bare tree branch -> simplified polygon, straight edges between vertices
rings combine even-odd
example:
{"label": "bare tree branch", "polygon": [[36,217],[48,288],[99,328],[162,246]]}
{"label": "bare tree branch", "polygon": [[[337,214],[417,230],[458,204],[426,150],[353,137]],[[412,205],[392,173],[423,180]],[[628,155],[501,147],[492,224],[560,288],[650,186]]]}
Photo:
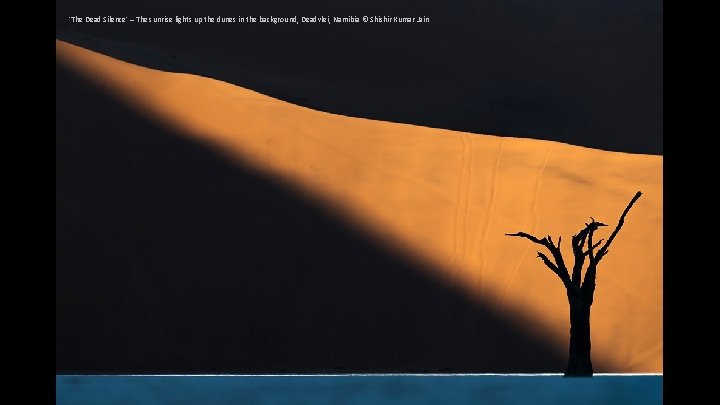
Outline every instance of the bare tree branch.
{"label": "bare tree branch", "polygon": [[[562,254],[560,250],[560,239],[557,245],[554,245],[550,236],[548,235],[546,239],[548,243],[546,246],[550,251],[557,264],[558,268],[564,271],[567,277],[567,271]],[[569,281],[569,275],[568,278]]]}
{"label": "bare tree branch", "polygon": [[581,280],[581,273],[585,258],[585,255],[583,250],[591,225],[586,223],[586,227],[577,234],[572,237],[572,247],[574,258],[574,262],[571,281],[575,285],[579,287]]}
{"label": "bare tree branch", "polygon": [[[585,223],[585,228],[581,230],[578,234],[573,236],[573,252],[575,260],[572,275],[572,283],[580,288],[581,283],[582,271],[586,256],[590,255],[594,261],[593,250],[599,246],[600,242],[596,244],[592,244],[592,235],[599,227],[607,225],[597,221],[591,216],[591,223]],[[587,242],[588,249],[586,251],[583,248]]]}
{"label": "bare tree branch", "polygon": [[[590,259],[590,265],[588,269],[594,264],[598,264],[596,263],[600,260],[596,260],[595,250],[601,243],[604,240],[602,239],[593,245],[593,237],[594,233],[599,227],[604,226],[608,226],[604,223],[596,222],[593,218],[593,223],[590,224],[597,224],[590,229],[589,228],[588,239],[588,244],[589,248],[586,252]],[[587,271],[586,273],[586,279],[587,277]]]}
{"label": "bare tree branch", "polygon": [[548,236],[542,239],[540,239],[532,235],[528,234],[524,232],[519,232],[512,234],[505,234],[508,236],[517,236],[526,238],[532,241],[537,244],[544,246],[549,250],[555,260],[557,268],[565,268],[565,264],[561,253],[559,247],[559,243],[557,246],[553,244],[551,236]]}
{"label": "bare tree branch", "polygon": [[560,250],[559,247],[561,239],[560,237],[557,246],[553,244],[552,239],[550,236],[540,239],[524,232],[519,232],[512,234],[505,234],[508,236],[522,237],[530,240],[535,243],[546,247],[550,252],[555,260],[555,264],[544,254],[538,251],[538,257],[542,259],[545,264],[555,273],[558,275],[565,286],[569,286],[571,281]]}
{"label": "bare tree branch", "polygon": [[593,237],[594,231],[598,229],[598,227],[593,227],[588,234],[588,243],[589,247],[587,253],[589,256],[589,264],[585,274],[584,280],[582,284],[581,289],[586,298],[592,300],[594,291],[596,274],[597,262],[594,253],[594,248],[602,242],[602,240],[595,244],[593,244]]}
{"label": "bare tree branch", "polygon": [[534,242],[535,243],[545,246],[545,242],[542,240],[532,235],[528,234],[524,232],[516,232],[518,233],[510,234],[506,234],[506,236],[517,236],[526,238]]}
{"label": "bare tree branch", "polygon": [[639,190],[629,203],[623,212],[615,229],[605,244],[595,254],[593,249],[603,241],[601,240],[596,244],[592,245],[592,239],[594,230],[591,230],[588,236],[588,241],[590,245],[588,252],[590,263],[586,272],[582,287],[583,292],[587,299],[592,300],[594,294],[597,266],[603,257],[609,252],[608,248],[613,240],[617,235],[623,224],[626,216],[633,205],[642,194]]}
{"label": "bare tree branch", "polygon": [[604,239],[602,239],[596,243],[588,248],[588,250],[584,252],[584,255],[592,255],[594,249],[595,249],[601,244]]}
{"label": "bare tree branch", "polygon": [[557,267],[546,255],[541,252],[537,252],[537,257],[542,259],[546,266],[550,268],[553,272],[557,273],[560,271]]}
{"label": "bare tree branch", "polygon": [[571,281],[568,275],[567,270],[563,268],[559,268],[544,254],[540,252],[536,252],[538,253],[538,257],[542,259],[546,266],[550,268],[561,280],[567,289],[570,285]]}
{"label": "bare tree branch", "polygon": [[608,249],[611,244],[619,232],[624,223],[625,218],[629,211],[642,194],[639,190],[632,199],[624,210],[621,216],[615,229],[610,236],[607,241],[598,251],[596,257],[596,261],[598,262],[608,253]]}

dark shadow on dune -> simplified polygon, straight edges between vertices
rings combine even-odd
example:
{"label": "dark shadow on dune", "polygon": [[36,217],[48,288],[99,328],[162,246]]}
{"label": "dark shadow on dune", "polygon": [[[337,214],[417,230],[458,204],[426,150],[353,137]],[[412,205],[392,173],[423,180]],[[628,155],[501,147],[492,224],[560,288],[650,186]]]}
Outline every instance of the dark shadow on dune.
{"label": "dark shadow on dune", "polygon": [[222,158],[215,153],[152,122],[61,66],[57,65],[56,156],[57,211],[56,236],[56,365],[58,373],[126,373],[399,372],[562,372],[567,356],[513,326],[508,321],[424,275],[418,264],[405,261],[276,182]]}
{"label": "dark shadow on dune", "polygon": [[[662,154],[662,16],[660,0],[548,1],[506,0],[459,0],[447,1],[413,0],[381,1],[268,0],[260,2],[229,0],[190,1],[128,0],[118,1],[62,0],[56,1],[56,37],[142,66],[197,74],[240,85],[274,97],[324,111],[354,116],[480,133],[552,140],[607,150]],[[70,23],[68,16],[94,16],[242,16],[426,16],[432,19],[429,24],[321,24],[155,23],[135,24]]]}

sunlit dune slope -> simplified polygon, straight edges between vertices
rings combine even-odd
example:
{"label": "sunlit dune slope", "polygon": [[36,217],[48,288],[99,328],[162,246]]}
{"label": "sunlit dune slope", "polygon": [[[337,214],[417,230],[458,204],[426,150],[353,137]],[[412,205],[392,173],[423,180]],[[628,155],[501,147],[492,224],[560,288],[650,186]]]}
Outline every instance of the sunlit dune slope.
{"label": "sunlit dune slope", "polygon": [[[592,315],[593,358],[611,367],[610,372],[662,372],[662,157],[601,151],[553,142],[481,135],[347,117],[301,108],[230,84],[197,76],[156,71],[122,62],[57,40],[57,57],[166,123],[227,154],[302,191],[378,239],[433,266],[439,282],[447,282],[470,295],[493,303],[496,308],[536,334],[552,338],[560,348],[567,348],[569,325],[567,299],[559,279],[536,258],[536,247],[528,241],[503,235],[521,230],[541,236],[549,234],[567,241],[591,217],[613,225],[636,190],[643,193],[598,271],[598,283]],[[564,241],[566,261],[573,260]]]}

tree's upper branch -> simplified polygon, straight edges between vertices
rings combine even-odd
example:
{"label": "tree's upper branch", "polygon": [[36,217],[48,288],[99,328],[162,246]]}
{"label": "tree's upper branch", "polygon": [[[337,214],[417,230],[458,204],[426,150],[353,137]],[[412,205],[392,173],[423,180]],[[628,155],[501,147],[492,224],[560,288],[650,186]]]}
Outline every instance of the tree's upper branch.
{"label": "tree's upper branch", "polygon": [[586,227],[577,234],[572,237],[572,247],[574,258],[574,262],[571,279],[573,284],[580,286],[581,273],[585,258],[585,253],[583,250],[587,238],[590,225],[586,223]]}
{"label": "tree's upper branch", "polygon": [[642,194],[639,190],[631,200],[624,210],[620,218],[616,227],[610,236],[607,241],[597,252],[595,260],[598,262],[607,254],[609,247],[619,232],[624,223],[625,218],[629,211]]}
{"label": "tree's upper branch", "polygon": [[602,242],[605,239],[601,239],[596,243],[590,246],[587,251],[584,252],[584,255],[588,255],[593,256],[593,250],[597,248]]}

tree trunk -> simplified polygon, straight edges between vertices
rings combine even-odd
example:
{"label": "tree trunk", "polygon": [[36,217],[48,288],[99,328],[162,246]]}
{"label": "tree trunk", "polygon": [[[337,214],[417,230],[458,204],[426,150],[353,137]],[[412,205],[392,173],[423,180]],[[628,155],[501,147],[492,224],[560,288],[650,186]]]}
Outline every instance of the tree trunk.
{"label": "tree trunk", "polygon": [[591,358],[590,311],[592,301],[586,299],[576,292],[576,294],[569,293],[568,296],[570,307],[570,344],[568,365],[565,374],[566,377],[591,377],[593,373]]}

